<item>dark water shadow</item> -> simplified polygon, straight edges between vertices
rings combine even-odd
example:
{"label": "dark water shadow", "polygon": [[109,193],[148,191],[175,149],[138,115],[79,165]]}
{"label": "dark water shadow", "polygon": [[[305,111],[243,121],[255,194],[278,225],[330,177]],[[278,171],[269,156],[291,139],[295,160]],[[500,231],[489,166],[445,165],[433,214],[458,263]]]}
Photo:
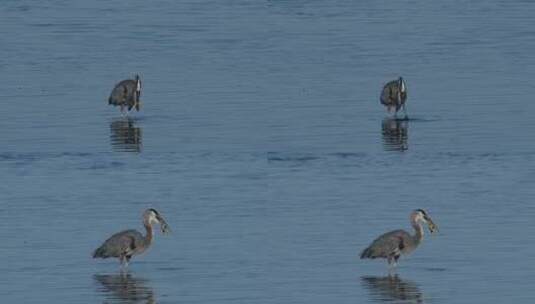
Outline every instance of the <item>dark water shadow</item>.
{"label": "dark water shadow", "polygon": [[383,144],[385,151],[404,151],[408,150],[408,135],[409,119],[385,118],[382,122],[382,136]]}
{"label": "dark water shadow", "polygon": [[137,125],[138,121],[139,120],[128,117],[122,117],[113,120],[110,125],[110,140],[112,147],[113,151],[124,152],[136,152],[138,153],[142,151],[142,128]]}
{"label": "dark water shadow", "polygon": [[441,120],[441,118],[439,117],[425,117],[411,116],[409,117],[393,117],[393,119],[396,119],[400,121],[405,121],[422,123],[431,122],[436,122]]}
{"label": "dark water shadow", "polygon": [[403,303],[425,303],[423,295],[419,287],[416,283],[402,279],[396,274],[394,275],[389,275],[384,277],[366,276],[361,277],[362,286],[370,292],[372,300],[376,302]]}
{"label": "dark water shadow", "polygon": [[96,289],[100,293],[105,297],[104,303],[156,303],[155,295],[152,288],[149,285],[149,281],[145,279],[133,277],[130,273],[120,273],[118,274],[97,274],[93,276],[94,280],[99,283],[100,287]]}
{"label": "dark water shadow", "polygon": [[267,152],[267,158],[268,162],[282,162],[299,163],[303,163],[311,161],[313,161],[321,159],[321,157],[312,154],[294,153],[287,153],[271,152]]}

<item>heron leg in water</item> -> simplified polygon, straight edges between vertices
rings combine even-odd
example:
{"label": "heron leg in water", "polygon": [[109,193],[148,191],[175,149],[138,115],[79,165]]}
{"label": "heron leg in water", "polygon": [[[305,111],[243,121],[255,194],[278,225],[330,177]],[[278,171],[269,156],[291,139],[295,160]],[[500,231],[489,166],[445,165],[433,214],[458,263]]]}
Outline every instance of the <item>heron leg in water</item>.
{"label": "heron leg in water", "polygon": [[400,257],[400,254],[398,254],[394,256],[394,264],[393,262],[394,267],[397,267],[397,263]]}
{"label": "heron leg in water", "polygon": [[391,255],[393,256],[389,256],[387,260],[388,260],[388,267],[390,271],[395,270],[397,266],[397,262],[400,257],[400,255]]}
{"label": "heron leg in water", "polygon": [[121,115],[122,117],[126,117],[128,116],[128,112],[122,104],[120,108]]}
{"label": "heron leg in water", "polygon": [[391,258],[389,258],[388,261],[388,271],[389,275],[391,275],[396,272],[396,265],[397,265],[394,261],[393,263]]}
{"label": "heron leg in water", "polygon": [[132,256],[122,256],[120,257],[121,269],[123,270],[127,268],[129,263],[129,261],[131,257]]}
{"label": "heron leg in water", "polygon": [[402,107],[404,114],[405,118],[404,116],[404,120],[408,120],[409,119],[408,116],[406,108],[406,105],[404,104],[403,103]]}
{"label": "heron leg in water", "polygon": [[126,113],[124,106],[124,105],[119,106],[121,107],[121,116],[123,116],[124,117]]}

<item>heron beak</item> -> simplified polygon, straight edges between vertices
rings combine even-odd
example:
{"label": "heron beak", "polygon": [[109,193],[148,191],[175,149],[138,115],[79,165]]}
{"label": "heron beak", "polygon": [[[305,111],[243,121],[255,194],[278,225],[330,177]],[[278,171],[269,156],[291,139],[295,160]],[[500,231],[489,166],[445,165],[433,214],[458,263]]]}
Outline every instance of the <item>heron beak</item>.
{"label": "heron beak", "polygon": [[158,215],[157,218],[160,224],[162,233],[165,234],[169,233],[171,231],[169,227],[169,226],[165,220],[162,216]]}
{"label": "heron beak", "polygon": [[430,217],[426,216],[425,220],[427,221],[428,226],[430,233],[438,232],[439,231],[438,226],[434,223]]}

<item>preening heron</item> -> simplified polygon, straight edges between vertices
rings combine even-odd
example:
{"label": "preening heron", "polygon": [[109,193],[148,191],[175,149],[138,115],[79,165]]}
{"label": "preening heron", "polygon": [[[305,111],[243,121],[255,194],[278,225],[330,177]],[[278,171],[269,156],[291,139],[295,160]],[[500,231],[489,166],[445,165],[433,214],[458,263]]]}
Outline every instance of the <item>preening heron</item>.
{"label": "preening heron", "polygon": [[415,231],[414,236],[403,230],[396,230],[384,234],[375,239],[370,246],[363,250],[360,256],[361,259],[365,259],[386,258],[389,265],[395,265],[402,254],[407,255],[417,248],[424,238],[422,223],[426,223],[431,233],[438,231],[438,227],[432,220],[428,214],[423,209],[417,209],[412,212],[410,216],[410,222]]}
{"label": "preening heron", "polygon": [[390,113],[392,112],[396,113],[402,108],[406,118],[407,116],[406,109],[407,91],[407,87],[405,82],[401,76],[396,80],[394,80],[387,83],[384,86],[381,93],[380,100],[381,104],[387,107],[387,111]]}
{"label": "preening heron", "polygon": [[135,75],[135,79],[130,79],[124,80],[118,83],[113,89],[108,100],[109,105],[120,106],[121,113],[125,113],[125,108],[127,108],[129,112],[134,107],[138,112],[140,109],[141,81],[139,75]]}
{"label": "preening heron", "polygon": [[152,223],[160,223],[162,233],[166,233],[170,230],[168,224],[157,210],[151,208],[146,210],[143,214],[143,223],[146,230],[146,234],[144,237],[138,230],[127,230],[114,234],[109,238],[98,248],[93,252],[93,258],[104,258],[114,257],[119,259],[122,266],[127,266],[129,261],[134,255],[138,255],[146,251],[151,245],[153,238],[153,230]]}

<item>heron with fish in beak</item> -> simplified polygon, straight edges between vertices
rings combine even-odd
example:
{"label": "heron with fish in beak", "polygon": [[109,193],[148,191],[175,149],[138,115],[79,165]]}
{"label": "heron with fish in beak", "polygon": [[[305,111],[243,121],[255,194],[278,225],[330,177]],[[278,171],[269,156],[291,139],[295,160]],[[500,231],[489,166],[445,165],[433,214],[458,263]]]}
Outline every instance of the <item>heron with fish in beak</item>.
{"label": "heron with fish in beak", "polygon": [[401,255],[407,255],[416,249],[423,240],[424,234],[423,223],[427,224],[430,233],[434,233],[438,231],[438,227],[427,213],[422,209],[417,209],[412,212],[410,216],[411,225],[414,229],[415,233],[411,234],[404,230],[395,230],[384,234],[375,239],[368,247],[361,252],[360,259],[370,259],[383,258],[387,259],[389,266],[396,266],[397,262]]}
{"label": "heron with fish in beak", "polygon": [[154,235],[152,224],[156,223],[160,224],[160,227],[163,234],[166,234],[170,232],[169,226],[161,214],[153,208],[149,208],[143,214],[143,224],[146,230],[146,234],[144,235],[136,230],[127,230],[114,234],[109,238],[99,247],[93,252],[93,258],[101,258],[105,259],[111,257],[118,258],[122,266],[123,267],[127,267],[130,260],[133,256],[138,255],[146,251],[152,243]]}

